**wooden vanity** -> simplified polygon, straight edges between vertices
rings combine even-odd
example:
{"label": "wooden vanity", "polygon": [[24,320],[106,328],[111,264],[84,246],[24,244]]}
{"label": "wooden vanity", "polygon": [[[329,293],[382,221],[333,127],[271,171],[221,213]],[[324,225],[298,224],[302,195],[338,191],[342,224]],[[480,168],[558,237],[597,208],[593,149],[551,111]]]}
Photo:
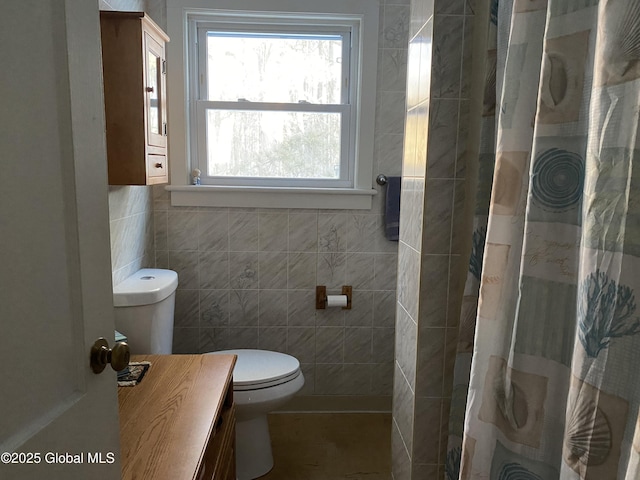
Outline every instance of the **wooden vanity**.
{"label": "wooden vanity", "polygon": [[137,355],[131,357],[131,362],[148,361],[152,364],[141,382],[134,387],[118,387],[122,472],[122,479],[185,480],[235,480],[235,410],[233,400],[232,374],[236,359],[235,355]]}

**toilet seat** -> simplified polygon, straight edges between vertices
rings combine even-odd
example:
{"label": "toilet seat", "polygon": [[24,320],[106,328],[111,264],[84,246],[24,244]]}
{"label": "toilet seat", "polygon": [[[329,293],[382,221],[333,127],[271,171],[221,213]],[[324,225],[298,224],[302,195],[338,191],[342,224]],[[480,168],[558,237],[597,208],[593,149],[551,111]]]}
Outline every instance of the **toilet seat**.
{"label": "toilet seat", "polygon": [[212,354],[237,354],[237,361],[233,373],[233,391],[243,391],[263,389],[280,385],[292,381],[301,375],[300,364],[298,360],[292,356],[282,353],[270,351],[250,349],[237,349],[212,352]]}

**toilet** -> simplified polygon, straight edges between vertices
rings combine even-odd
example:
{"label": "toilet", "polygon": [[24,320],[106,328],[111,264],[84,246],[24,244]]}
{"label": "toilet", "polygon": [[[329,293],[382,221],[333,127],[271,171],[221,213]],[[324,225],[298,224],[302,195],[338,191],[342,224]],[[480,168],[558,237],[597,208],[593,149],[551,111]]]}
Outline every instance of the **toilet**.
{"label": "toilet", "polygon": [[273,460],[270,436],[267,419],[267,414],[283,405],[304,386],[304,378],[299,362],[295,357],[277,352],[249,349],[238,349],[212,352],[210,354],[236,354],[237,360],[233,375],[233,393],[236,406],[236,473],[238,480],[248,480],[257,478],[269,472],[273,466]]}
{"label": "toilet", "polygon": [[[266,414],[280,407],[293,397],[304,385],[304,379],[299,362],[295,357],[283,353],[251,349],[213,351],[209,354],[236,354],[237,358],[233,373],[233,389],[236,408],[236,472],[238,480],[250,480],[266,474],[273,466],[271,443]],[[131,354],[172,354],[172,346],[175,293],[178,283],[177,273],[171,270],[157,269],[141,269],[113,288],[115,312],[115,327],[127,337]]]}

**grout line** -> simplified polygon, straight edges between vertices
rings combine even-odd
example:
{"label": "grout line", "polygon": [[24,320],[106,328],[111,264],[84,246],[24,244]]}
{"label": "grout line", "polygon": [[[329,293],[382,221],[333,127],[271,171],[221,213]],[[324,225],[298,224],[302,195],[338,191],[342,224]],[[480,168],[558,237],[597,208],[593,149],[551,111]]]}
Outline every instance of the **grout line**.
{"label": "grout line", "polygon": [[404,379],[412,394],[412,396],[414,400],[414,413],[415,411],[415,402],[416,396],[414,388],[412,388],[411,384],[407,378],[405,372],[404,372],[402,367],[397,360],[398,359],[394,359],[394,363],[397,364],[398,368],[402,375]]}
{"label": "grout line", "polygon": [[[392,420],[393,424],[392,428],[394,427],[396,428],[403,445],[405,451],[409,460],[409,465],[411,471],[413,464],[412,452],[409,452],[407,445],[401,430],[394,416],[392,416]],[[392,475],[393,473],[393,463],[392,464]],[[413,429],[413,424],[412,426],[412,431]],[[392,457],[392,462],[393,462],[393,458]]]}

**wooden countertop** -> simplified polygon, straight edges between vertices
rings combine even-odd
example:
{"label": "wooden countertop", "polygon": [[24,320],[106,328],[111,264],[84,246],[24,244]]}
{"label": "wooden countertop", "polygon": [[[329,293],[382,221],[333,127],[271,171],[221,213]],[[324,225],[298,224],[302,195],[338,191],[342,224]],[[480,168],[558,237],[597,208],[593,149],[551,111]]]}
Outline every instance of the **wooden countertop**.
{"label": "wooden countertop", "polygon": [[148,361],[152,364],[140,384],[132,387],[118,387],[122,474],[123,479],[183,480],[195,478],[216,418],[222,409],[225,391],[230,384],[236,357],[232,355],[137,355],[131,358],[131,362]]}

